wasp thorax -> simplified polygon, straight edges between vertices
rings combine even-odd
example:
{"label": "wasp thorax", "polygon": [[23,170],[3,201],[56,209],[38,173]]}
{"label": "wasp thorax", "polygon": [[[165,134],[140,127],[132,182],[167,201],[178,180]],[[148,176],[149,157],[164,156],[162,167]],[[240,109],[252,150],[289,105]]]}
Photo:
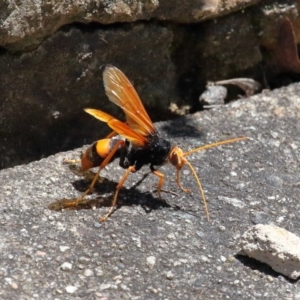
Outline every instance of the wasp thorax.
{"label": "wasp thorax", "polygon": [[171,164],[173,165],[179,170],[181,169],[185,162],[182,149],[176,146],[174,147],[173,147],[169,154],[169,157],[168,157]]}

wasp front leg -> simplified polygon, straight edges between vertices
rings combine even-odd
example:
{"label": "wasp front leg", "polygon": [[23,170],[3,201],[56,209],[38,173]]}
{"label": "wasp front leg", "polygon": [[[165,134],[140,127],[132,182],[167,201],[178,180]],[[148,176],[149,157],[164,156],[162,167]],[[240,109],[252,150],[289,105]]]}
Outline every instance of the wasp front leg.
{"label": "wasp front leg", "polygon": [[180,180],[180,171],[182,171],[177,169],[176,174],[176,180],[177,184],[183,192],[190,193],[191,191],[192,190],[183,187]]}

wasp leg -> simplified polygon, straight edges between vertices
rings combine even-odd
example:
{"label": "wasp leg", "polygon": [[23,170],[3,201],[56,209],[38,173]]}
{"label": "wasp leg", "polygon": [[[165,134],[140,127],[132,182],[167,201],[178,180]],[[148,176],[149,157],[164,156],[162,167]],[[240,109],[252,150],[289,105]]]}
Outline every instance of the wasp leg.
{"label": "wasp leg", "polygon": [[99,169],[95,175],[93,180],[92,182],[86,191],[78,198],[74,201],[74,206],[77,206],[84,198],[93,188],[95,184],[98,179],[100,172],[110,161],[114,155],[118,150],[121,145],[121,147],[125,146],[125,142],[123,140],[119,140],[121,141],[118,141],[108,155],[104,160],[99,167]]}
{"label": "wasp leg", "polygon": [[188,193],[192,191],[189,189],[184,188],[181,184],[180,179],[180,170],[177,170],[176,175],[176,181],[181,190]]}
{"label": "wasp leg", "polygon": [[119,192],[127,178],[131,172],[136,172],[135,167],[133,166],[129,166],[131,167],[128,167],[125,173],[122,178],[118,184],[116,188],[116,190],[112,204],[112,205],[109,210],[107,214],[100,218],[100,221],[101,223],[105,221],[113,212],[116,206],[117,202],[117,200]]}
{"label": "wasp leg", "polygon": [[164,182],[164,177],[166,176],[160,172],[154,169],[153,166],[150,166],[150,168],[153,174],[157,176],[159,178],[157,191],[159,198],[159,199],[163,201],[161,194],[162,187]]}
{"label": "wasp leg", "polygon": [[107,134],[106,139],[112,138],[113,137],[119,134],[115,131],[113,131],[108,135]]}

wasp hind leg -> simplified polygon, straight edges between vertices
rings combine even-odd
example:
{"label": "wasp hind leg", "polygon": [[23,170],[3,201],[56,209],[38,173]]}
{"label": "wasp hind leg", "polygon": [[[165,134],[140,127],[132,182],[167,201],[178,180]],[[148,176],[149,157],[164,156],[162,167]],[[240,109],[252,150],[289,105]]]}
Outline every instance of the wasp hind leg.
{"label": "wasp hind leg", "polygon": [[100,165],[98,170],[94,177],[92,182],[86,191],[78,198],[72,203],[72,206],[76,206],[80,204],[87,194],[91,192],[93,190],[94,186],[97,181],[99,177],[100,171],[111,161],[113,157],[116,153],[118,151],[119,147],[123,147],[125,146],[125,142],[122,140],[118,140],[114,146],[105,158]]}
{"label": "wasp hind leg", "polygon": [[112,204],[112,205],[109,210],[107,214],[100,218],[100,223],[104,222],[114,211],[115,209],[117,204],[117,200],[119,192],[123,185],[130,173],[134,172],[136,171],[134,166],[129,166],[131,167],[128,167],[125,173],[122,178],[118,184],[116,188],[116,190]]}

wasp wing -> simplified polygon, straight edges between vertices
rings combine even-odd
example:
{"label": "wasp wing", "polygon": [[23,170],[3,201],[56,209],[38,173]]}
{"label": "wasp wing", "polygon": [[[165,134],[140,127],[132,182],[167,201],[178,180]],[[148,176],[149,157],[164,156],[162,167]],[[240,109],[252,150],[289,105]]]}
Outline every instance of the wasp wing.
{"label": "wasp wing", "polygon": [[108,97],[112,102],[121,107],[124,112],[126,116],[126,122],[130,128],[131,128],[137,133],[143,136],[147,136],[154,133],[156,130],[145,109],[137,93],[132,85],[124,73],[117,68],[110,65],[105,68],[103,75],[104,86]]}
{"label": "wasp wing", "polygon": [[124,123],[111,116],[110,115],[99,110],[93,109],[85,109],[85,111],[94,117],[99,120],[107,123],[110,128],[111,128],[120,135],[124,137],[128,140],[133,144],[137,146],[143,146],[147,144],[147,139],[136,132],[127,125]]}

